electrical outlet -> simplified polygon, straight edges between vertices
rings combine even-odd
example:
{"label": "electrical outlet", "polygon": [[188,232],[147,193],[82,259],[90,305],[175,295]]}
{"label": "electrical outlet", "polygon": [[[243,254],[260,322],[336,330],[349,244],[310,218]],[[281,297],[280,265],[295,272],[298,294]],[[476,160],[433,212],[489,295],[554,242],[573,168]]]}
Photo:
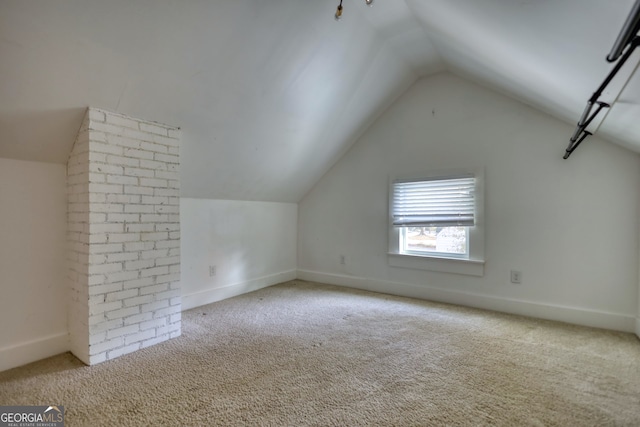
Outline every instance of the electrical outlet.
{"label": "electrical outlet", "polygon": [[510,274],[511,276],[511,283],[518,284],[522,283],[522,272],[514,270],[511,270]]}
{"label": "electrical outlet", "polygon": [[216,266],[214,265],[210,265],[209,268],[209,276],[212,277],[216,275]]}
{"label": "electrical outlet", "polygon": [[345,265],[346,264],[346,260],[345,255],[340,255],[339,260],[341,265]]}

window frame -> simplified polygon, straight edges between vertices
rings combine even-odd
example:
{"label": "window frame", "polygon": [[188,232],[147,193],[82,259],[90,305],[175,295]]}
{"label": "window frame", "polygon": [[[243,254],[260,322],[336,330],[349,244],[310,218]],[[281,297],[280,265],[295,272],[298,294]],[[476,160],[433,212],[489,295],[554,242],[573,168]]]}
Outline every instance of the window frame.
{"label": "window frame", "polygon": [[[480,276],[484,276],[484,169],[462,169],[431,171],[424,173],[396,176],[389,176],[388,189],[388,263],[393,267],[417,269]],[[453,178],[463,175],[473,175],[475,181],[474,196],[475,208],[474,212],[475,224],[468,227],[468,255],[450,254],[438,252],[428,253],[430,252],[418,253],[416,251],[404,252],[401,247],[401,227],[393,226],[393,200],[394,182],[400,180],[431,180],[435,178]]]}

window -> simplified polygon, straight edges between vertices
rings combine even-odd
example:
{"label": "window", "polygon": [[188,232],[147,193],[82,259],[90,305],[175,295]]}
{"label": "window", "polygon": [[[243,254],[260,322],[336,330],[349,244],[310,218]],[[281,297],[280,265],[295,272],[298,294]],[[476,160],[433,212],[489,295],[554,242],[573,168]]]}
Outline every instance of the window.
{"label": "window", "polygon": [[[414,259],[409,267],[449,271],[451,268],[433,268],[434,261],[430,261],[426,267],[417,266],[421,259],[467,261],[482,265],[479,276],[483,274],[483,264],[482,189],[483,173],[462,173],[429,175],[421,178],[398,179],[391,181],[390,202],[390,238],[389,251],[397,263],[398,255]],[[398,266],[406,266],[407,261],[403,260]],[[452,268],[453,272],[461,272],[456,268]]]}
{"label": "window", "polygon": [[469,227],[441,227],[431,226],[429,227],[402,227],[400,231],[400,244],[401,252],[418,255],[436,255],[467,258],[469,253],[468,249]]}

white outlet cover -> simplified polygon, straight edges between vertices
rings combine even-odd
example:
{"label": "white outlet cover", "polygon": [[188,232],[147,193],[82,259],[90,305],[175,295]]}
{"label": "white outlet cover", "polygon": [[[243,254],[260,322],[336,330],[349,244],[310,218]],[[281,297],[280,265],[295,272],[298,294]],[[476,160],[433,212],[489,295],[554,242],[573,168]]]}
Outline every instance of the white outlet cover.
{"label": "white outlet cover", "polygon": [[522,272],[514,270],[511,270],[510,275],[511,279],[511,283],[520,284],[522,281]]}

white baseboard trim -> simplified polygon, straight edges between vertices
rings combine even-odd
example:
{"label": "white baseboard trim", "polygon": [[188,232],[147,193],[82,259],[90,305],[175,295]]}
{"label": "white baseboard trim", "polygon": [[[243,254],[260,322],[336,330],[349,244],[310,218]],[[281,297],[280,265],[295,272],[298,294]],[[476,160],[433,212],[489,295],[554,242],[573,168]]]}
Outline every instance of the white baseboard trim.
{"label": "white baseboard trim", "polygon": [[17,367],[46,358],[66,352],[70,350],[70,343],[68,331],[63,333],[56,334],[30,341],[21,343],[6,347],[0,349],[0,371],[11,369]]}
{"label": "white baseboard trim", "polygon": [[614,313],[521,300],[457,291],[434,288],[426,286],[364,278],[305,270],[297,270],[299,279],[382,293],[428,300],[484,309],[526,316],[612,330],[640,333],[640,320],[632,316]]}
{"label": "white baseboard trim", "polygon": [[297,270],[290,270],[258,278],[243,282],[206,290],[184,295],[182,297],[182,310],[185,311],[194,308],[236,296],[280,283],[297,279]]}

